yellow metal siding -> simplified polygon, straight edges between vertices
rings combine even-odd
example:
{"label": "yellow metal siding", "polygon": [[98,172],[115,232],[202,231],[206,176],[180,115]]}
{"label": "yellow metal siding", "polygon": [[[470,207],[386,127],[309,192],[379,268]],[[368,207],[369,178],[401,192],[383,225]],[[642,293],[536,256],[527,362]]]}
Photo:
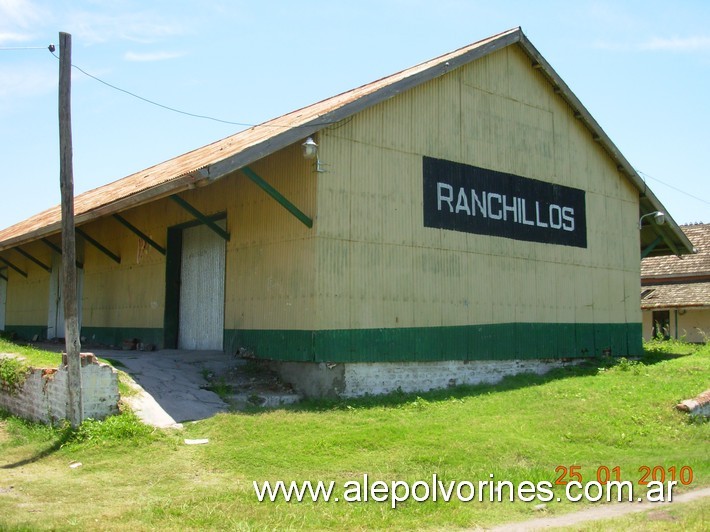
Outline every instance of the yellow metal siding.
{"label": "yellow metal siding", "polygon": [[[312,247],[308,242],[314,231],[306,227],[239,171],[207,187],[197,188],[179,195],[207,216],[226,212],[226,230],[232,235],[227,245],[225,299],[225,328],[253,328],[258,329],[303,328],[311,326],[314,303],[314,261]],[[81,228],[121,258],[120,266],[89,244],[85,248],[84,325],[92,327],[139,327],[162,328],[165,309],[165,257],[111,217],[98,220]],[[256,172],[308,215],[315,218],[315,170],[311,161],[304,160],[300,153],[300,146],[294,145],[252,166]],[[161,245],[166,246],[167,227],[195,221],[190,214],[168,198],[121,213],[123,217]]]}
{"label": "yellow metal siding", "polygon": [[[27,279],[8,267],[4,272],[8,278],[7,287],[7,297],[5,321],[6,326],[19,325],[42,325],[46,327],[48,315],[49,284],[50,274],[33,262],[17,253],[6,252],[2,255],[19,268],[28,274]],[[49,267],[52,265],[52,250],[40,241],[22,246],[24,250]]]}
{"label": "yellow metal siding", "polygon": [[[5,320],[6,326],[19,325],[42,325],[46,327],[48,314],[49,280],[49,273],[37,267],[27,267],[28,278],[23,277],[14,271],[8,270],[6,318]],[[17,261],[18,266],[22,263]]]}
{"label": "yellow metal siding", "polygon": [[[638,286],[638,235],[635,228],[639,197],[604,151],[540,73],[531,68],[529,59],[515,47],[509,47],[382,103],[344,123],[321,132],[321,158],[330,165],[318,183],[318,288],[319,298],[318,329],[436,326],[517,322],[622,323],[639,321],[638,296],[630,289],[634,278]],[[588,247],[584,249],[428,228],[423,227],[422,155],[455,161],[586,190]],[[350,223],[327,211],[340,207]],[[345,199],[330,205],[329,199],[351,196],[349,211]]]}

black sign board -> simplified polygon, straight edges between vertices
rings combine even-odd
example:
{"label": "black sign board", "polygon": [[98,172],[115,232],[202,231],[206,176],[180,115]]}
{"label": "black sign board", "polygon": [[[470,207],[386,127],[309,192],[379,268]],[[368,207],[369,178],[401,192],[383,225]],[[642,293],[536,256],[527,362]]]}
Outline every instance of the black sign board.
{"label": "black sign board", "polygon": [[424,226],[521,240],[587,248],[585,190],[578,189],[450,161],[423,157],[423,194]]}

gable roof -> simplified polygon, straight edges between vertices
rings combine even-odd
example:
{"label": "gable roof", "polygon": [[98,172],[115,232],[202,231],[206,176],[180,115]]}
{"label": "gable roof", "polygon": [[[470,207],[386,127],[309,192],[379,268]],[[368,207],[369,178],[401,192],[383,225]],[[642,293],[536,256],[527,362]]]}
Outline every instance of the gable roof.
{"label": "gable roof", "polygon": [[[517,45],[530,57],[532,67],[541,71],[558,94],[569,104],[577,118],[587,127],[593,140],[599,143],[616,163],[619,172],[626,176],[640,192],[640,214],[666,210],[664,207],[582,104],[522,32],[521,28],[514,28],[373,82],[284,115],[77,196],[74,208],[76,225],[180,192],[218,179],[309,136],[326,126],[344,119],[407,90],[508,46]],[[0,251],[60,232],[61,228],[61,207],[56,206],[10,227],[0,231]],[[648,225],[641,233],[641,247],[645,248],[660,236],[651,254],[692,253],[692,245],[668,214],[664,225]]]}

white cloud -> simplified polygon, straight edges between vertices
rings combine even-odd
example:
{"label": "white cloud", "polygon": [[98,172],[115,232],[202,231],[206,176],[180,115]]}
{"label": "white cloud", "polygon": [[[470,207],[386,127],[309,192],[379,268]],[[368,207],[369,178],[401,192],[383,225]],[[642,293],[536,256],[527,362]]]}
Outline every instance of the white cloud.
{"label": "white cloud", "polygon": [[33,40],[42,23],[45,12],[28,0],[0,0],[0,45],[4,45],[10,43],[18,43],[27,42]]}
{"label": "white cloud", "polygon": [[32,34],[12,32],[0,31],[0,45],[8,43],[26,42],[31,40],[33,38]]}
{"label": "white cloud", "polygon": [[118,39],[142,43],[151,43],[166,37],[185,34],[182,24],[168,21],[161,16],[147,12],[137,12],[113,14],[94,13],[79,11],[71,14],[68,19],[68,23],[74,34],[84,42],[93,44],[106,42]]}
{"label": "white cloud", "polygon": [[702,36],[680,38],[676,37],[672,38],[653,38],[646,42],[640,45],[640,49],[645,50],[657,50],[681,52],[710,51],[710,37]]}
{"label": "white cloud", "polygon": [[144,53],[134,52],[128,52],[124,54],[124,59],[128,61],[139,62],[150,62],[168,60],[183,57],[185,54],[181,52],[148,52]]}
{"label": "white cloud", "polygon": [[3,22],[3,26],[17,26],[24,29],[29,27],[43,17],[43,10],[38,7],[33,3],[28,0],[0,0],[0,18]]}

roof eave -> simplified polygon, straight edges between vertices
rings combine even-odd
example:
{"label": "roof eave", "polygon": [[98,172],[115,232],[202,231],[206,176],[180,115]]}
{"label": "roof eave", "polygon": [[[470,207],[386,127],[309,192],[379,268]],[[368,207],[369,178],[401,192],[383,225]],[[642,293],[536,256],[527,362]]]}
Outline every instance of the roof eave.
{"label": "roof eave", "polygon": [[332,124],[348,118],[375,105],[394,97],[403,92],[444,75],[479,58],[518,42],[523,34],[519,27],[495,36],[488,42],[457,56],[448,58],[449,54],[442,56],[442,60],[429,68],[415,73],[347,103],[329,112],[325,113],[305,122],[297,127],[278,134],[260,143],[218,162],[207,166],[200,171],[211,180],[219,179],[243,167],[271,154],[324,128],[324,124]]}
{"label": "roof eave", "polygon": [[[198,173],[192,172],[162,184],[116,200],[75,216],[75,225],[79,226],[101,217],[118,213],[124,210],[160,199],[195,187],[204,177]],[[0,242],[0,252],[25,244],[60,233],[62,229],[61,220],[44,226],[36,230]],[[51,211],[60,208],[55,207]]]}
{"label": "roof eave", "polygon": [[553,86],[553,90],[561,96],[573,110],[575,117],[579,119],[590,132],[593,140],[601,145],[616,163],[618,171],[624,174],[639,191],[640,196],[639,211],[639,216],[656,211],[663,211],[666,216],[666,226],[671,231],[661,230],[656,231],[663,239],[665,245],[657,246],[649,256],[665,254],[673,254],[680,255],[694,252],[693,245],[667,211],[660,201],[647,186],[645,182],[582,103],[567,85],[524,34],[520,30],[520,37],[519,44],[531,59],[533,67],[543,72]]}

